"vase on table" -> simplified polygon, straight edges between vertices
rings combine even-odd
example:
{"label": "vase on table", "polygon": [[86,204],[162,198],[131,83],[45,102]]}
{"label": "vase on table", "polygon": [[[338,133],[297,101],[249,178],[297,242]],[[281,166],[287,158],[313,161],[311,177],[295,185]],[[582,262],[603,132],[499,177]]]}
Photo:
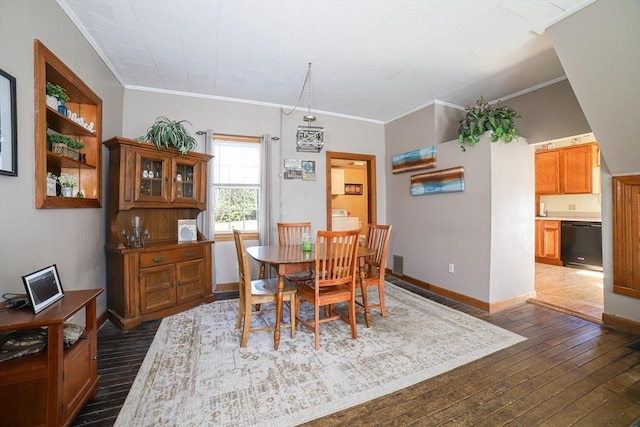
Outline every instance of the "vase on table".
{"label": "vase on table", "polygon": [[73,187],[62,187],[62,195],[65,197],[73,197]]}

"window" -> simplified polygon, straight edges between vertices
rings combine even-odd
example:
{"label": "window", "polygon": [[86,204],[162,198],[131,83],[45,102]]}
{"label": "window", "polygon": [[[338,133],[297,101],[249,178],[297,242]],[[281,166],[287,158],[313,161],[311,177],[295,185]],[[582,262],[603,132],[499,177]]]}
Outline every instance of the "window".
{"label": "window", "polygon": [[260,211],[260,138],[238,137],[220,135],[214,135],[213,142],[214,165],[213,176],[213,207],[216,239],[225,234],[231,235],[233,228],[238,229],[244,232],[257,233],[259,229]]}

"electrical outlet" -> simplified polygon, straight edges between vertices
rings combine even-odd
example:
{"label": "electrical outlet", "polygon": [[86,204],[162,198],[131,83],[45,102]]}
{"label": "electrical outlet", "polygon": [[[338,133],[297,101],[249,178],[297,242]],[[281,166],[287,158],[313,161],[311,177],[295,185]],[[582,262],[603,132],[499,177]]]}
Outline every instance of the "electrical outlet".
{"label": "electrical outlet", "polygon": [[448,268],[448,272],[452,274],[454,274],[455,270],[454,268],[454,264],[453,263],[449,263]]}
{"label": "electrical outlet", "polygon": [[568,207],[569,210],[574,211],[576,210],[576,205],[574,204],[569,204]]}

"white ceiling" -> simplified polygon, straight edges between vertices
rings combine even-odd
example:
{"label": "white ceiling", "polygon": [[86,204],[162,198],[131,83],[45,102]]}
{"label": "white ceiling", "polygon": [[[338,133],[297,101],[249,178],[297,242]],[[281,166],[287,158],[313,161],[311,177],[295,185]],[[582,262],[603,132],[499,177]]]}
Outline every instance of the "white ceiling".
{"label": "white ceiling", "polygon": [[186,93],[289,107],[299,105],[305,110],[309,103],[306,95],[300,98],[308,63],[312,63],[312,110],[385,122],[437,100],[460,106],[473,104],[476,99],[494,100],[564,77],[564,72],[544,31],[549,25],[589,4],[594,0],[511,1],[470,0],[154,0],[57,0],[125,87]]}

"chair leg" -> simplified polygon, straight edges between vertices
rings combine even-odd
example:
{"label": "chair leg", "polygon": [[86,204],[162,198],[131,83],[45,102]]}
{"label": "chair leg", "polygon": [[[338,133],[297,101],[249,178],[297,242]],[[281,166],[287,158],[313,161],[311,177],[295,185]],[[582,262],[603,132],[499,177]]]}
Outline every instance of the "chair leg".
{"label": "chair leg", "polygon": [[352,338],[356,339],[357,337],[356,313],[355,310],[355,298],[354,298],[349,301],[348,312],[349,321],[351,328],[352,334]]}
{"label": "chair leg", "polygon": [[379,299],[381,309],[381,313],[382,317],[386,317],[385,293],[385,286],[384,281],[379,281],[378,287]]}
{"label": "chair leg", "polygon": [[320,317],[319,319],[320,314],[320,310],[318,305],[314,301],[314,323],[315,345],[315,350],[319,350],[320,346],[319,338],[320,330],[319,332],[320,322]]}
{"label": "chair leg", "polygon": [[240,329],[242,324],[242,320],[244,316],[244,312],[245,308],[244,303],[244,299],[242,295],[241,295],[239,299],[239,305],[237,318],[236,325],[236,329]]}
{"label": "chair leg", "polygon": [[252,308],[250,304],[249,305],[245,304],[244,307],[244,322],[242,330],[240,347],[245,347],[247,346],[249,334],[251,326]]}
{"label": "chair leg", "polygon": [[291,334],[291,338],[295,340],[296,326],[296,318],[297,308],[296,299],[298,298],[291,297],[290,300],[290,318]]}

